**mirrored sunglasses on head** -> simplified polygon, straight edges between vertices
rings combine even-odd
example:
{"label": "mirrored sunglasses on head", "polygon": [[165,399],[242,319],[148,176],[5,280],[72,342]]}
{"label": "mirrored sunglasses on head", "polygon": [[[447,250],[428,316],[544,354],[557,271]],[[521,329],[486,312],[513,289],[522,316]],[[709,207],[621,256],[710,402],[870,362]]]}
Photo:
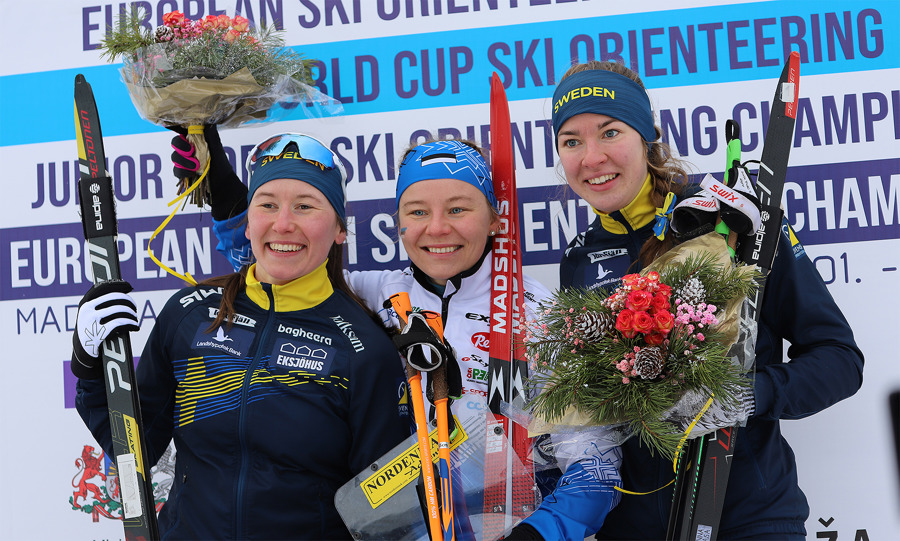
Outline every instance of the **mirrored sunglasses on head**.
{"label": "mirrored sunglasses on head", "polygon": [[327,169],[339,169],[341,176],[342,182],[346,182],[347,178],[345,170],[338,156],[320,141],[312,136],[296,133],[284,133],[270,137],[253,148],[247,158],[245,165],[248,174],[252,174],[253,170],[258,162],[266,157],[274,157],[280,155],[291,142],[296,145],[298,155],[303,159],[314,162]]}

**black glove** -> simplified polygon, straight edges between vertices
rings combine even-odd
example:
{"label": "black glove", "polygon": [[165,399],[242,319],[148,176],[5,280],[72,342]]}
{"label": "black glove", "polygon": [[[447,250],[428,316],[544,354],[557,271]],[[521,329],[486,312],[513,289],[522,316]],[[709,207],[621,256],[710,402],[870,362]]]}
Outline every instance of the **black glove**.
{"label": "black glove", "polygon": [[399,334],[393,336],[392,340],[395,346],[406,358],[408,363],[417,370],[424,372],[428,372],[436,368],[452,354],[435,332],[428,324],[423,314],[415,312],[409,314],[407,323]]}
{"label": "black glove", "polygon": [[85,295],[80,302],[73,337],[73,351],[71,369],[75,376],[85,379],[97,379],[103,376],[100,360],[100,348],[104,340],[118,330],[131,331],[139,330],[136,306],[133,300],[127,293],[134,289],[128,282],[120,280],[103,282],[94,285]]}
{"label": "black glove", "polygon": [[515,526],[508,535],[503,538],[507,541],[545,541],[538,531],[529,524],[522,522]]}
{"label": "black glove", "polygon": [[[210,165],[207,178],[209,183],[211,214],[215,220],[222,221],[242,213],[247,207],[247,188],[241,181],[229,162],[215,124],[204,125],[204,138],[207,144],[210,158]],[[195,155],[195,148],[186,138],[187,132],[182,126],[171,126],[170,129],[178,133],[171,141],[173,149],[171,157],[173,164],[173,173],[178,178],[198,178],[206,164],[200,164]]]}

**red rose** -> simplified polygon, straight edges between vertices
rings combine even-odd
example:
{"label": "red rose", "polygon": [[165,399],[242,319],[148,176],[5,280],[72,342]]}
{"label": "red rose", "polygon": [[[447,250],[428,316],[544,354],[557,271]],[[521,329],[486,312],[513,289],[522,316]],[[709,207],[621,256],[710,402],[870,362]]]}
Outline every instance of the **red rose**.
{"label": "red rose", "polygon": [[626,300],[626,308],[636,311],[645,311],[650,307],[653,296],[648,292],[644,290],[638,290],[630,292]]}
{"label": "red rose", "polygon": [[666,296],[658,293],[653,296],[651,303],[651,309],[654,313],[662,311],[668,311],[670,308],[669,298]]}
{"label": "red rose", "polygon": [[249,28],[249,20],[237,14],[232,21],[232,28],[239,32],[246,32]]}
{"label": "red rose", "polygon": [[649,345],[658,346],[662,344],[665,339],[665,335],[659,333],[654,331],[644,337],[645,342]]}
{"label": "red rose", "polygon": [[[634,336],[633,322],[634,312],[630,310],[626,309],[619,313],[616,319],[615,328],[630,338]],[[627,332],[632,332],[631,336],[628,336]]]}
{"label": "red rose", "polygon": [[654,318],[645,312],[635,312],[633,319],[633,327],[635,331],[646,334],[655,328],[655,323]]}
{"label": "red rose", "polygon": [[641,278],[639,274],[633,273],[634,274],[629,274],[622,277],[622,283],[626,286],[633,286],[637,285],[640,279]]}
{"label": "red rose", "polygon": [[665,311],[656,312],[653,316],[656,330],[664,335],[669,333],[674,326],[674,318],[671,312]]}
{"label": "red rose", "polygon": [[660,283],[657,291],[657,295],[661,295],[668,299],[671,297],[672,290],[670,286],[665,284]]}
{"label": "red rose", "polygon": [[164,25],[169,26],[175,26],[182,22],[185,18],[182,12],[178,11],[172,11],[174,12],[165,13],[163,16],[163,21]]}

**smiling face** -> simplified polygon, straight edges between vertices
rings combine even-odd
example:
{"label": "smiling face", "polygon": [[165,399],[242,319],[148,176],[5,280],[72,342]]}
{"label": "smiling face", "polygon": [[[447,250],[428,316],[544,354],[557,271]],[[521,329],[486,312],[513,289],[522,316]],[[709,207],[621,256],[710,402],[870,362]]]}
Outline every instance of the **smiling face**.
{"label": "smiling face", "polygon": [[500,222],[485,196],[478,188],[464,181],[453,179],[435,179],[415,182],[402,193],[398,210],[401,239],[412,262],[438,285],[445,285],[448,279],[474,266],[482,255],[490,232],[499,230]]}
{"label": "smiling face", "polygon": [[257,189],[249,203],[246,233],[257,261],[255,269],[256,277],[260,282],[282,285],[310,273],[325,261],[333,243],[341,244],[346,238],[346,232],[342,230],[337,214],[323,194],[306,182],[292,179],[278,179],[267,182]]}
{"label": "smiling face", "polygon": [[585,113],[568,118],[558,131],[558,151],[567,182],[572,189],[595,209],[604,213],[610,213],[624,208],[634,199],[640,190],[648,173],[646,154],[646,144],[638,132],[623,122],[601,114]]}

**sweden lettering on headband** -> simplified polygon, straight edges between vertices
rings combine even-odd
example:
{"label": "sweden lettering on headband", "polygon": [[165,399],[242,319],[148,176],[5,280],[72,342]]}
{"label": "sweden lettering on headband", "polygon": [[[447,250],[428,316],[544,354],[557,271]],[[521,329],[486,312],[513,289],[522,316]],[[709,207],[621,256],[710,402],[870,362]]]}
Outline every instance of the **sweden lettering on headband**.
{"label": "sweden lettering on headband", "polygon": [[302,134],[283,134],[278,136],[274,136],[255,148],[248,159],[247,166],[251,173],[247,198],[248,205],[259,187],[272,180],[286,178],[306,182],[321,192],[326,198],[342,221],[346,222],[346,176],[339,160],[330,149],[316,139]]}
{"label": "sweden lettering on headband", "polygon": [[473,185],[483,193],[493,208],[498,207],[489,169],[484,159],[477,150],[461,142],[454,140],[443,140],[421,144],[411,150],[400,164],[396,192],[396,204],[399,209],[401,195],[412,184],[423,180],[446,179],[450,178],[463,181]]}
{"label": "sweden lettering on headband", "polygon": [[553,112],[552,119],[555,136],[570,117],[585,113],[602,114],[623,122],[637,131],[646,142],[653,142],[656,137],[652,108],[647,93],[638,83],[623,75],[606,70],[594,69],[576,73],[567,77],[558,84],[553,96]]}

